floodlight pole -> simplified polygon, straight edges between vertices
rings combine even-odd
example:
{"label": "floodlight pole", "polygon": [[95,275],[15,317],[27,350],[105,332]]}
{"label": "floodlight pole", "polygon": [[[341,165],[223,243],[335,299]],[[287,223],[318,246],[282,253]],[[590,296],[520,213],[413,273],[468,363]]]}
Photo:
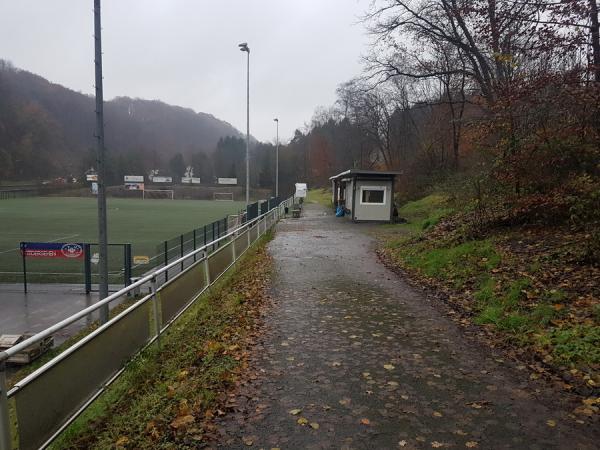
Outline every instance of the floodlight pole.
{"label": "floodlight pole", "polygon": [[[105,150],[104,131],[103,102],[102,50],[101,39],[101,0],[94,0],[94,19],[95,65],[95,86],[96,114],[97,163],[98,185],[98,193],[97,202],[98,208],[99,278],[99,298],[102,299],[108,296],[108,250],[107,227],[106,196]],[[100,307],[100,322],[104,323],[108,321],[109,310],[108,304]]]}
{"label": "floodlight pole", "polygon": [[250,143],[249,122],[249,94],[250,90],[249,81],[249,73],[250,65],[249,60],[250,54],[250,50],[247,43],[242,43],[238,45],[238,46],[241,51],[247,53],[247,122],[246,145],[246,205],[250,204],[250,180],[249,159],[250,161],[249,152]]}
{"label": "floodlight pole", "polygon": [[279,119],[275,118],[277,134],[276,135],[276,161],[275,166],[276,164],[275,183],[275,197],[278,198],[279,196],[279,173],[278,175],[279,169],[279,131],[278,133],[279,125]]}

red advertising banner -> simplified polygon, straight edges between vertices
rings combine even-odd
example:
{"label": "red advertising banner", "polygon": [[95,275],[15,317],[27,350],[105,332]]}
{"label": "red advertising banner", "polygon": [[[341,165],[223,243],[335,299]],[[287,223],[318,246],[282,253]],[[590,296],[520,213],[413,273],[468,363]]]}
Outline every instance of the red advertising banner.
{"label": "red advertising banner", "polygon": [[58,258],[73,259],[82,258],[84,255],[84,248],[83,243],[51,243],[29,242],[21,242],[20,246],[21,252],[25,257],[32,258]]}

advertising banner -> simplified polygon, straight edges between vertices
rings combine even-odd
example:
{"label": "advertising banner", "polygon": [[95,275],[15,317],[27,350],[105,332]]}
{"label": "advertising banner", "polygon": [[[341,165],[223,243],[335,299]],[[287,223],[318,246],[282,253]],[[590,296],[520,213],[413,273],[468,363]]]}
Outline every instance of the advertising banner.
{"label": "advertising banner", "polygon": [[20,246],[21,252],[23,255],[29,258],[56,258],[75,259],[84,257],[83,243],[63,243],[25,242],[21,242]]}
{"label": "advertising banner", "polygon": [[144,176],[137,176],[131,175],[127,175],[125,176],[124,177],[124,182],[127,183],[143,183],[144,181]]}
{"label": "advertising banner", "polygon": [[152,178],[152,182],[157,183],[172,183],[172,177],[162,176],[155,176]]}
{"label": "advertising banner", "polygon": [[218,184],[225,185],[237,185],[237,178],[218,178]]}

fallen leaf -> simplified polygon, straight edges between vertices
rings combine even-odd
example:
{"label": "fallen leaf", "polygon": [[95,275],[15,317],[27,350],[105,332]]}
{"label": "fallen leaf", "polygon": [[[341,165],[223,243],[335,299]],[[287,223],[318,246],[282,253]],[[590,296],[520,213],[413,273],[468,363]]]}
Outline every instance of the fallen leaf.
{"label": "fallen leaf", "polygon": [[435,448],[440,448],[444,446],[444,444],[437,441],[433,441],[431,444],[432,447]]}
{"label": "fallen leaf", "polygon": [[385,364],[383,367],[387,370],[391,370],[396,369],[394,368],[396,367],[391,364]]}
{"label": "fallen leaf", "polygon": [[179,416],[174,420],[171,422],[170,426],[173,428],[178,429],[182,427],[184,427],[194,422],[195,420],[194,416],[192,415],[182,415],[184,416]]}
{"label": "fallen leaf", "polygon": [[550,419],[546,421],[546,424],[550,427],[555,427],[556,425],[556,421],[555,421],[551,419]]}
{"label": "fallen leaf", "polygon": [[370,425],[371,423],[369,419],[365,418],[364,418],[360,420],[360,423],[364,425]]}
{"label": "fallen leaf", "polygon": [[253,438],[251,437],[243,437],[242,439],[243,443],[247,446],[252,446],[254,442]]}
{"label": "fallen leaf", "polygon": [[343,406],[347,406],[351,403],[351,399],[347,398],[342,398],[344,399],[339,400],[339,403]]}
{"label": "fallen leaf", "polygon": [[306,426],[304,425],[308,424],[308,420],[306,418],[302,417],[300,417],[297,421],[298,424],[302,426]]}
{"label": "fallen leaf", "polygon": [[118,447],[122,447],[129,443],[129,440],[127,436],[121,436],[115,443],[116,446]]}
{"label": "fallen leaf", "polygon": [[310,427],[316,430],[320,427],[318,423],[314,422],[309,423]]}
{"label": "fallen leaf", "polygon": [[474,441],[469,441],[465,443],[465,446],[468,448],[476,448],[478,445],[478,443]]}
{"label": "fallen leaf", "polygon": [[403,440],[399,441],[398,445],[401,447],[405,447],[407,445],[407,441]]}
{"label": "fallen leaf", "polygon": [[433,416],[438,417],[442,417],[443,415],[443,414],[437,411],[434,411],[433,414]]}
{"label": "fallen leaf", "polygon": [[292,415],[297,415],[301,413],[302,411],[302,409],[293,409],[288,412]]}

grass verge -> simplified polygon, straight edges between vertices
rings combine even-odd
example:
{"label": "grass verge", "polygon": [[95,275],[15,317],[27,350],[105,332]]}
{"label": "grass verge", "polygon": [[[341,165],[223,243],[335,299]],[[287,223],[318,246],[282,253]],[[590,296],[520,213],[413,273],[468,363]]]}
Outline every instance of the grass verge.
{"label": "grass verge", "polygon": [[417,201],[408,203],[399,210],[400,217],[406,218],[408,223],[382,226],[380,236],[382,243],[380,253],[389,264],[402,268],[422,282],[446,293],[450,303],[463,313],[462,320],[481,326],[482,332],[502,345],[517,358],[530,354],[535,362],[528,365],[534,370],[533,379],[545,372],[559,373],[566,382],[562,385],[568,390],[575,389],[584,395],[600,395],[600,312],[599,287],[600,272],[598,268],[575,263],[572,258],[576,242],[561,230],[520,227],[490,229],[476,238],[467,229],[463,208],[452,203],[444,195],[431,195]]}
{"label": "grass verge", "polygon": [[265,289],[270,273],[270,261],[265,249],[266,243],[272,236],[268,233],[257,246],[251,249],[238,264],[237,270],[227,274],[193,305],[161,338],[161,349],[153,345],[133,360],[119,379],[74,422],[51,447],[55,449],[70,448],[102,449],[107,448],[196,448],[213,435],[215,429],[210,420],[216,414],[215,407],[225,400],[227,388],[235,384],[238,375],[246,365],[247,349],[258,328],[260,310],[266,299]]}
{"label": "grass verge", "polygon": [[330,208],[332,207],[332,197],[331,190],[327,188],[318,188],[316,189],[311,189],[308,191],[306,201],[309,203],[315,203]]}

